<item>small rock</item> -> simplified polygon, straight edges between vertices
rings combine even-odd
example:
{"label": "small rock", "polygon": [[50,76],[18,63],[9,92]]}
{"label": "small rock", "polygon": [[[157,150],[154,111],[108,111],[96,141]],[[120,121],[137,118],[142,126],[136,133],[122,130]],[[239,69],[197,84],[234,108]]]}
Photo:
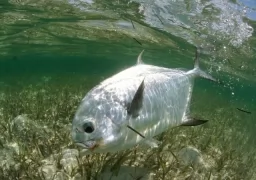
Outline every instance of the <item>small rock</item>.
{"label": "small rock", "polygon": [[12,121],[13,125],[13,130],[16,131],[20,132],[21,131],[27,128],[28,128],[28,127],[30,124],[31,123],[29,119],[26,114],[22,114],[24,115],[20,115],[13,119],[15,120]]}
{"label": "small rock", "polygon": [[6,149],[10,152],[11,151],[17,155],[19,155],[20,151],[18,144],[15,142],[14,143],[10,143],[6,145],[5,144],[5,149]]}
{"label": "small rock", "polygon": [[53,180],[70,180],[69,176],[65,173],[61,171],[59,172],[57,172]]}
{"label": "small rock", "polygon": [[0,149],[0,168],[4,169],[5,170],[10,170],[8,169],[15,167],[13,168],[17,168],[20,166],[16,166],[16,162],[14,160],[14,156],[19,154],[20,152],[20,150],[18,145],[15,141],[14,143],[10,143],[3,145],[3,147],[4,148]]}
{"label": "small rock", "polygon": [[79,155],[79,151],[75,149],[63,149],[61,153],[55,154],[53,154],[47,158],[41,161],[43,165],[38,169],[39,173],[47,180],[49,179],[54,180],[82,180],[85,178],[82,178],[80,174],[76,174],[74,177],[74,170],[78,168],[78,163],[77,158]]}
{"label": "small rock", "polygon": [[182,163],[182,164],[187,166],[188,165],[199,166],[204,165],[204,164],[200,151],[193,147],[185,147],[181,149],[178,153],[178,157],[179,159]]}
{"label": "small rock", "polygon": [[61,160],[60,159],[60,163],[65,171],[66,172],[70,175],[74,169],[78,168],[78,163],[77,158],[79,154],[78,150],[74,149],[66,149],[62,151],[63,156]]}
{"label": "small rock", "polygon": [[27,140],[31,140],[34,134],[36,133],[37,129],[37,128],[33,122],[28,118],[26,114],[22,114],[24,115],[20,115],[15,118],[14,119],[12,122],[12,131],[15,136],[20,140],[24,142],[31,142]]}
{"label": "small rock", "polygon": [[79,151],[76,149],[65,149],[62,151],[63,157],[63,158],[74,157],[78,157],[79,155]]}
{"label": "small rock", "polygon": [[63,158],[65,159],[61,159],[60,162],[60,163],[65,171],[66,172],[69,174],[71,174],[73,170],[77,168],[78,167],[78,163],[76,158]]}
{"label": "small rock", "polygon": [[47,179],[52,180],[54,179],[57,172],[57,168],[55,159],[56,159],[55,155],[51,155],[51,156],[41,161],[44,164],[38,169],[40,170],[38,170],[40,174],[45,178],[43,179],[49,180]]}
{"label": "small rock", "polygon": [[18,139],[18,141],[22,142],[23,145],[28,146],[26,145],[31,145],[31,142],[32,144],[35,138],[37,141],[42,140],[43,143],[52,137],[53,133],[47,126],[39,125],[35,122],[29,119],[27,115],[26,114],[22,114],[13,119],[12,124],[12,132],[14,136]]}
{"label": "small rock", "polygon": [[83,177],[78,173],[73,177],[72,176],[72,180],[81,180],[85,178],[81,178]]}
{"label": "small rock", "polygon": [[56,172],[57,170],[55,165],[45,165],[40,168],[40,172],[44,178],[46,180],[50,180],[55,179],[54,176],[55,178]]}

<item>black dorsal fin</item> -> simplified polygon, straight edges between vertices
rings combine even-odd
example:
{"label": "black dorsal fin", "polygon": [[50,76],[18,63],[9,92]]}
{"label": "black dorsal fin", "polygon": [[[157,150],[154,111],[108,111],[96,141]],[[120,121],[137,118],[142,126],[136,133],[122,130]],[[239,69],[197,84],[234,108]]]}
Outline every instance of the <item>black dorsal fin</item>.
{"label": "black dorsal fin", "polygon": [[145,88],[144,83],[144,78],[140,85],[135,94],[132,101],[128,107],[127,110],[128,115],[130,115],[134,118],[136,118],[139,114],[140,109],[142,108],[143,102],[143,98],[144,86]]}

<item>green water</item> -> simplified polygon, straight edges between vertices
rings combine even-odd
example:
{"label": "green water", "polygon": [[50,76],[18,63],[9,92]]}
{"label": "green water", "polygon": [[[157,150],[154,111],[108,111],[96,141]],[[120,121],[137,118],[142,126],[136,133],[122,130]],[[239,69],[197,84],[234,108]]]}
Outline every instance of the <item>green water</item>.
{"label": "green water", "polygon": [[[231,1],[223,2],[219,0],[207,1],[142,1],[138,0],[130,1],[121,0],[111,1],[98,0],[92,1],[81,1],[15,0],[0,0],[0,105],[0,179],[51,179],[51,172],[42,173],[40,169],[46,165],[41,161],[48,158],[54,154],[59,154],[59,158],[55,157],[57,165],[48,166],[56,172],[62,172],[65,166],[60,163],[62,149],[79,149],[72,144],[70,137],[70,126],[76,109],[84,95],[93,87],[105,79],[135,64],[138,54],[144,49],[143,61],[147,64],[172,68],[193,68],[193,60],[196,47],[200,47],[200,67],[222,81],[222,85],[197,78],[194,88],[191,106],[191,115],[209,120],[207,124],[201,127],[170,130],[159,137],[163,143],[159,149],[147,151],[140,149],[133,149],[130,153],[122,152],[112,155],[92,155],[78,158],[82,160],[71,173],[67,169],[61,179],[66,179],[74,177],[82,179],[94,179],[103,173],[104,167],[111,167],[115,170],[123,166],[146,168],[153,174],[153,179],[255,179],[256,158],[255,143],[256,115],[256,67],[255,12],[256,4],[252,1]],[[192,146],[200,151],[208,167],[198,168],[193,165],[184,166],[179,160],[173,161],[171,165],[167,163],[166,153],[172,152],[175,160],[180,149],[187,146]],[[25,120],[15,121],[16,116],[27,114]],[[169,151],[164,150],[165,144],[173,144]],[[251,113],[240,112],[237,108],[243,109]]]}

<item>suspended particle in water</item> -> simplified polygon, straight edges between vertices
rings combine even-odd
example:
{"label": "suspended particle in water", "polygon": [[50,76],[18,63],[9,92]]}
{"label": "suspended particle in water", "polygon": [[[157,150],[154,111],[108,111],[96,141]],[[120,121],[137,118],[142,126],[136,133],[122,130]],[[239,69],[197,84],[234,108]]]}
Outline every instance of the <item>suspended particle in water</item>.
{"label": "suspended particle in water", "polygon": [[237,108],[237,110],[238,110],[245,113],[250,114],[251,114],[251,112],[240,108]]}

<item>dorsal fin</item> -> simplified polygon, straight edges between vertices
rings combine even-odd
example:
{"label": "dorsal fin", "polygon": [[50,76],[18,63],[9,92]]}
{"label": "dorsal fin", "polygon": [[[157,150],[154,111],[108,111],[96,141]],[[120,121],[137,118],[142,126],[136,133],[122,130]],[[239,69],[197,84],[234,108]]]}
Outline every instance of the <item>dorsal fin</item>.
{"label": "dorsal fin", "polygon": [[131,118],[135,118],[139,115],[139,111],[141,110],[143,103],[142,105],[143,101],[143,96],[144,96],[143,94],[145,86],[144,85],[144,78],[137,90],[133,98],[131,104],[130,102],[128,108],[127,106],[127,111],[128,115],[130,115],[133,117]]}
{"label": "dorsal fin", "polygon": [[142,56],[144,51],[143,49],[142,51],[139,55],[137,59],[137,65],[140,64],[144,64],[142,60]]}

